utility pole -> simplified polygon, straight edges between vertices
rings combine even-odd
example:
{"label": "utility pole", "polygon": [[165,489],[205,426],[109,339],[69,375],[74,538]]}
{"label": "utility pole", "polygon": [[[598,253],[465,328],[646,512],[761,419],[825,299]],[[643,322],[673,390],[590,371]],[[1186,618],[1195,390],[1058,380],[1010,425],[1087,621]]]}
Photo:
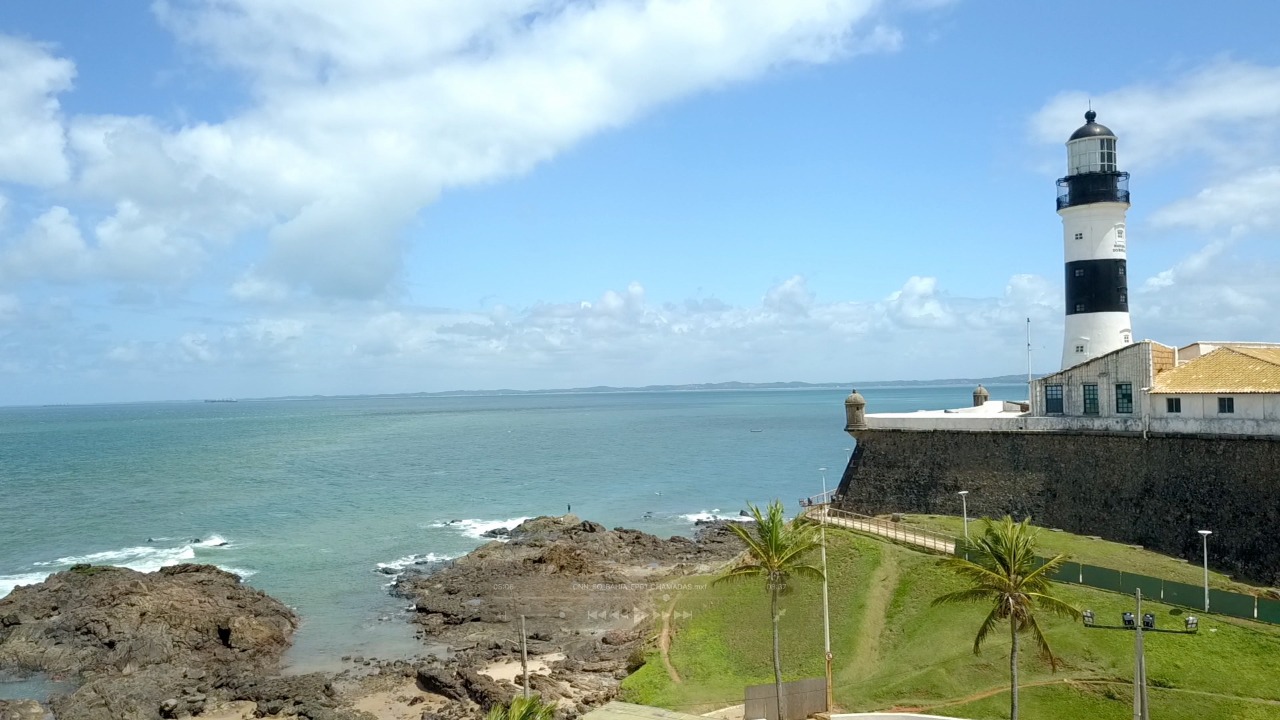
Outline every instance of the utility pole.
{"label": "utility pole", "polygon": [[525,626],[525,617],[522,613],[520,617],[521,641],[521,660],[523,680],[523,696],[526,700],[530,698],[530,690],[527,660],[527,636]]}
{"label": "utility pole", "polygon": [[826,696],[825,700],[827,713],[831,713],[833,706],[833,690],[832,686],[833,676],[832,668],[833,662],[833,655],[831,649],[829,614],[827,568],[825,538],[825,527],[830,500],[827,496],[827,487],[825,479],[826,467],[821,467],[823,494],[822,514],[820,528],[821,538],[821,557],[823,578],[822,587],[824,633]]}
{"label": "utility pole", "polygon": [[1134,620],[1135,628],[1135,662],[1134,685],[1134,705],[1133,720],[1149,720],[1149,711],[1145,667],[1145,659],[1143,643],[1143,625],[1141,588],[1137,588],[1135,593],[1136,603],[1136,608]]}
{"label": "utility pole", "polygon": [[1031,320],[1029,316],[1026,318],[1027,336],[1027,378],[1028,400],[1029,405],[1033,401],[1032,390],[1032,355],[1031,332]]}

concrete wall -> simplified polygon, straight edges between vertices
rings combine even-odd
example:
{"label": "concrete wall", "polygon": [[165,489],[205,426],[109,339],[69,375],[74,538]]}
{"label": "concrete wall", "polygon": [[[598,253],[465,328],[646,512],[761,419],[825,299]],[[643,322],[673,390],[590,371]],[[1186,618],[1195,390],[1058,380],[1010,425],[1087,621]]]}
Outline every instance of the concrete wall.
{"label": "concrete wall", "polygon": [[945,415],[904,414],[894,416],[866,415],[866,424],[873,430],[984,432],[1022,432],[1045,433],[1065,432],[1086,433],[1115,433],[1139,435],[1170,434],[1257,436],[1280,436],[1280,418],[1272,420],[1240,418],[1206,420],[1172,414],[1155,417],[1128,416],[1124,415],[1109,417],[1087,416],[1057,416],[1037,417],[1022,415],[998,416],[967,416],[957,413]]}
{"label": "concrete wall", "polygon": [[[1224,393],[1218,394],[1156,394],[1151,394],[1150,414],[1154,418],[1160,418],[1196,420],[1246,419],[1267,420],[1280,420],[1280,394],[1251,393],[1241,394]],[[1221,396],[1234,398],[1234,412],[1230,414],[1218,414],[1218,400]],[[1168,413],[1166,400],[1172,397],[1181,398],[1181,413]]]}
{"label": "concrete wall", "polygon": [[836,507],[864,514],[910,512],[960,515],[959,490],[968,490],[969,516],[1031,516],[1035,524],[1147,547],[1155,551],[1199,562],[1202,549],[1198,529],[1214,530],[1209,545],[1210,566],[1255,582],[1280,586],[1280,436],[1260,437],[1129,435],[1041,432],[910,431],[874,429],[856,432],[857,446],[838,488]]}

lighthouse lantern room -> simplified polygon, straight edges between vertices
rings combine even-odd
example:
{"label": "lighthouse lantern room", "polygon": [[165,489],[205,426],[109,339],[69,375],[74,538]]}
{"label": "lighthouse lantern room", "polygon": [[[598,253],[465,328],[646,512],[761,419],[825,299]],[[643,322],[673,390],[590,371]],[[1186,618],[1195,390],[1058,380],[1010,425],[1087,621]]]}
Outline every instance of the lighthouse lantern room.
{"label": "lighthouse lantern room", "polygon": [[1096,122],[1096,114],[1091,110],[1085,114],[1086,123],[1074,132],[1067,142],[1069,173],[1058,181],[1057,207],[1064,230],[1066,316],[1062,365],[1064,369],[1130,344],[1132,336],[1128,305],[1125,217],[1129,206],[1128,173],[1118,171],[1115,134],[1108,128]]}

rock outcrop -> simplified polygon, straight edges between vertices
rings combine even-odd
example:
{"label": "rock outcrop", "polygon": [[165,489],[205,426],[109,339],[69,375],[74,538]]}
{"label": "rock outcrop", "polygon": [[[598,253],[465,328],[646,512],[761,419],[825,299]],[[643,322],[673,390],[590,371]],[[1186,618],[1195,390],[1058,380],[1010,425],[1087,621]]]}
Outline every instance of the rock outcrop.
{"label": "rock outcrop", "polygon": [[56,717],[66,720],[150,719],[198,715],[209,704],[226,699],[240,699],[247,679],[275,673],[299,620],[291,609],[260,591],[241,584],[237,576],[212,566],[185,564],[146,573],[115,567],[81,565],[54,575],[37,585],[20,587],[0,601],[0,668],[12,672],[44,672],[79,678],[81,685],[72,693],[49,700]]}
{"label": "rock outcrop", "polygon": [[154,666],[186,668],[225,665],[245,667],[274,665],[287,647],[299,620],[290,609],[262,592],[241,584],[238,576],[207,565],[182,564],[146,574],[123,568],[84,565],[53,575],[41,584],[17,588],[0,602],[0,667],[93,677],[117,674],[129,674]]}
{"label": "rock outcrop", "polygon": [[686,575],[712,573],[742,551],[742,544],[723,522],[702,528],[695,539],[677,536],[665,539],[630,529],[608,530],[601,525],[571,516],[534,518],[509,531],[509,542],[491,542],[431,574],[406,573],[396,581],[394,592],[413,601],[420,634],[431,643],[447,645],[453,653],[448,666],[419,668],[419,687],[462,701],[477,711],[516,692],[516,684],[496,682],[500,695],[487,687],[479,689],[470,670],[515,664],[520,658],[520,617],[525,616],[525,641],[531,661],[541,668],[529,681],[535,691],[574,704],[598,705],[614,697],[619,681],[642,662],[644,632],[661,610],[662,598],[701,590],[680,579]]}

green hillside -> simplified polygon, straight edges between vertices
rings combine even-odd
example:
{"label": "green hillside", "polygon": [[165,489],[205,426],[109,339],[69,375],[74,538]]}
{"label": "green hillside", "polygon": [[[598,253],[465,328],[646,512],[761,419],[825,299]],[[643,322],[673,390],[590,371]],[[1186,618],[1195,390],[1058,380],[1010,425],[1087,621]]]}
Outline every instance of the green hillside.
{"label": "green hillside", "polygon": [[[938,564],[938,557],[841,530],[828,529],[835,701],[840,710],[852,712],[908,707],[935,714],[982,719],[1008,717],[1008,630],[991,638],[979,656],[972,653],[973,636],[986,611],[979,607],[930,607],[933,597],[957,588],[959,583]],[[624,699],[700,714],[742,702],[742,686],[773,682],[767,596],[758,584],[711,587],[707,577],[704,585],[671,598],[676,614],[671,624],[670,662],[681,682],[671,679],[656,649],[646,665],[624,682]],[[1280,718],[1280,627],[1207,616],[1196,635],[1148,634],[1146,647],[1152,716],[1164,719]],[[1020,696],[1025,717],[1084,718],[1130,718],[1132,710],[1133,633],[1093,629],[1065,620],[1045,617],[1044,627],[1062,663],[1057,674],[1031,652],[1022,653]],[[824,674],[820,583],[799,581],[784,602],[782,654],[786,680]],[[1095,610],[1101,623],[1119,624],[1120,613],[1132,608],[1132,597],[1061,584],[1060,595],[1079,607]],[[1144,601],[1144,611],[1156,613],[1158,628],[1182,628],[1184,609]],[[1143,553],[1140,563],[1151,553],[1084,538],[1077,539],[1108,554]],[[1068,542],[1066,533],[1051,533],[1057,542]]]}

